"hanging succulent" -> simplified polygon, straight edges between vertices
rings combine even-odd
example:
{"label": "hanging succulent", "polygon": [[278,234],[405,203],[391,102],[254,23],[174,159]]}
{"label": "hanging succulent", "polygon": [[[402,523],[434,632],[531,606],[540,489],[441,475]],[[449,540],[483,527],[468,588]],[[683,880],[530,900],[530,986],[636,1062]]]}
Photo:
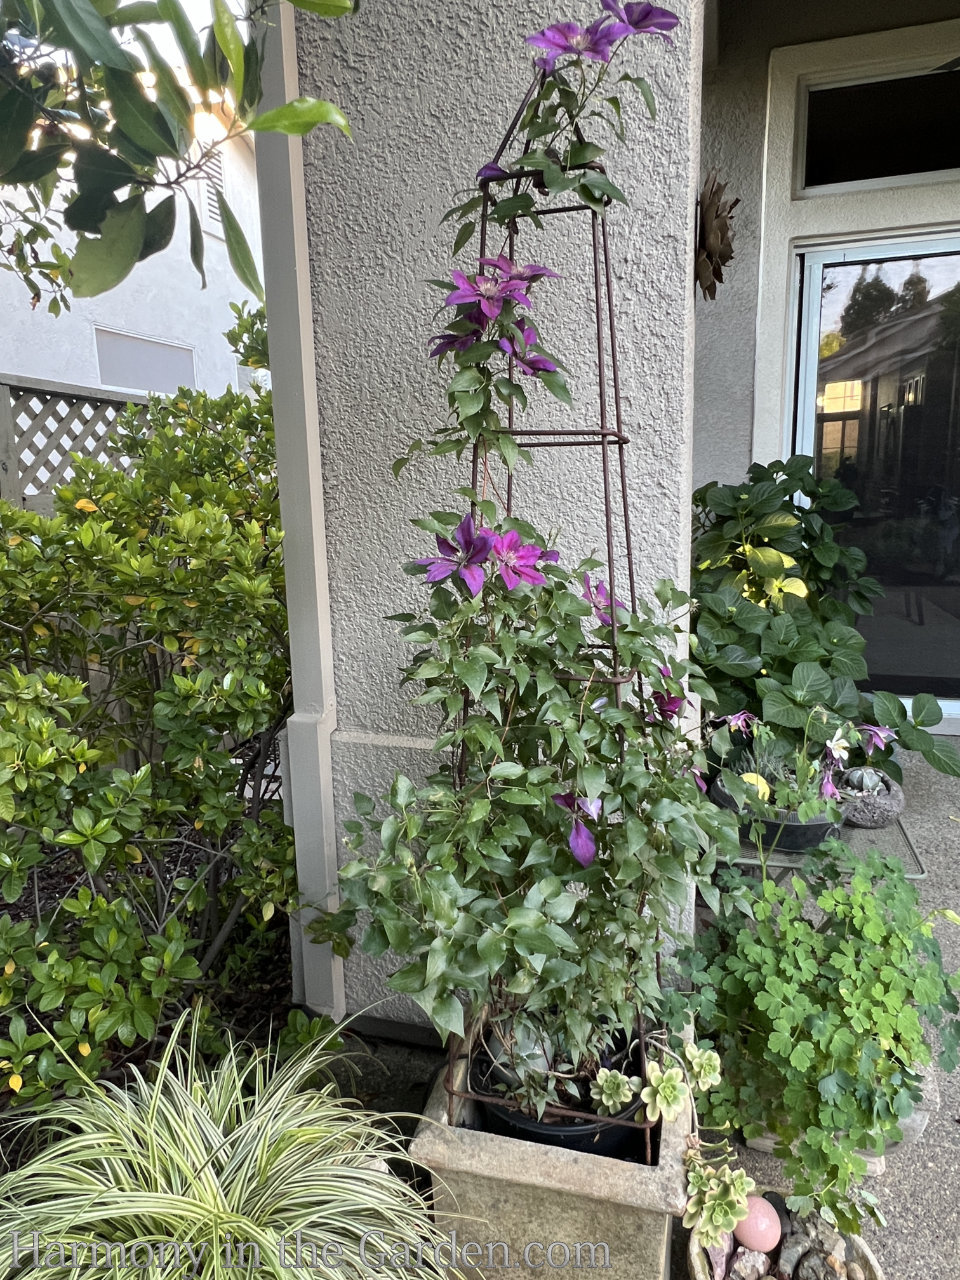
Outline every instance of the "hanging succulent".
{"label": "hanging succulent", "polygon": [[704,298],[715,299],[717,284],[724,282],[723,269],[733,257],[733,211],[740,202],[739,197],[731,201],[724,199],[726,184],[718,182],[716,171],[710,171],[704,183],[699,198],[698,236],[695,267],[696,282]]}

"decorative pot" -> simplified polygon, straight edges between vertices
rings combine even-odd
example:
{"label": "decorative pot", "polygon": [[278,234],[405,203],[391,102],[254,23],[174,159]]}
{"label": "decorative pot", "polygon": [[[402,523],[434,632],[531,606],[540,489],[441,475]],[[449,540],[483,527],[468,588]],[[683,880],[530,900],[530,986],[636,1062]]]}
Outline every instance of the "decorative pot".
{"label": "decorative pot", "polygon": [[[805,821],[799,819],[796,812],[791,810],[777,810],[775,818],[756,818],[760,825],[764,850],[794,853],[804,853],[816,848],[826,840],[838,836],[841,824],[830,819],[824,814]],[[710,798],[721,807],[742,813],[719,776],[710,787]],[[752,842],[753,820],[740,825],[741,838],[746,842]]]}
{"label": "decorative pot", "polygon": [[[543,1276],[545,1267],[601,1265],[608,1280],[668,1280],[670,1220],[683,1214],[686,1201],[686,1177],[683,1158],[691,1128],[689,1104],[674,1123],[662,1123],[657,1165],[653,1166],[550,1146],[477,1130],[480,1119],[477,1103],[453,1095],[452,1124],[443,1076],[434,1087],[410,1148],[411,1159],[432,1173],[436,1218],[445,1231],[456,1231],[459,1248],[466,1242],[479,1247],[460,1257],[483,1272],[507,1265],[513,1275]],[[467,1078],[465,1061],[459,1061],[454,1077],[454,1089],[464,1090]],[[498,1246],[492,1262],[487,1251]]]}
{"label": "decorative pot", "polygon": [[[882,789],[877,792],[862,792],[849,794],[844,803],[844,822],[852,826],[873,829],[886,826],[894,822],[903,813],[905,806],[905,799],[903,791],[899,784],[881,772]],[[848,774],[844,773],[841,780],[841,786],[847,785]]]}

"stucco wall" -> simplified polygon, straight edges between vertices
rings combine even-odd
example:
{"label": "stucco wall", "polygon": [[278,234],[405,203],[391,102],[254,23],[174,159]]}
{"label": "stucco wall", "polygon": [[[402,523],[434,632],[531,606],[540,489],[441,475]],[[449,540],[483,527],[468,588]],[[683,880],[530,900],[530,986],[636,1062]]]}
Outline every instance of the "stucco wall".
{"label": "stucco wall", "polygon": [[[396,766],[426,773],[434,762],[424,747],[433,733],[431,718],[414,715],[396,684],[402,648],[384,615],[408,608],[422,590],[401,574],[398,563],[424,553],[430,540],[409,525],[410,515],[454,502],[449,492],[470,479],[466,462],[411,465],[398,485],[388,467],[413,435],[423,435],[442,420],[442,382],[426,357],[426,338],[440,327],[433,315],[438,296],[425,281],[449,271],[450,237],[438,220],[480,165],[489,158],[529,80],[523,37],[561,17],[590,19],[596,7],[576,2],[560,15],[547,0],[487,0],[468,6],[386,0],[330,27],[300,14],[298,28],[301,92],[334,98],[349,113],[356,141],[352,149],[324,130],[307,139],[305,157],[338,723],[333,748],[338,824],[348,817],[352,790],[382,791]],[[629,144],[610,161],[611,173],[634,204],[611,215],[625,414],[628,425],[634,540],[643,582],[687,575],[691,450],[689,414],[692,377],[690,249],[698,127],[701,0],[684,0],[679,37],[673,50],[656,38],[638,43],[624,64],[649,76],[662,107],[655,125],[646,119],[639,99],[631,104]],[[538,285],[538,306],[551,346],[570,364],[573,393],[589,406],[592,332],[584,278],[588,249],[567,226],[527,245],[520,257],[558,266],[564,282]],[[599,473],[596,452],[562,450],[561,458],[538,455],[536,470],[519,480],[523,511],[547,526],[562,524],[564,559],[600,544]],[[363,1008],[381,997],[384,966],[353,959],[347,967],[348,1008]],[[406,1016],[397,1003],[377,1010],[382,1016]]]}
{"label": "stucco wall", "polygon": [[803,5],[787,5],[768,0],[719,0],[719,65],[705,72],[703,87],[701,165],[704,174],[714,167],[729,185],[728,194],[742,197],[736,220],[735,258],[715,303],[698,302],[695,393],[694,484],[713,479],[733,482],[742,476],[751,459],[764,137],[769,53],[773,48],[939,21],[960,16],[958,0],[912,0],[908,6],[865,0],[811,0]]}
{"label": "stucco wall", "polygon": [[[246,299],[256,305],[230,268],[223,238],[209,230],[204,231],[207,286],[205,290],[190,261],[186,206],[179,202],[174,240],[166,250],[137,265],[128,278],[113,290],[94,298],[73,300],[70,311],[54,317],[45,312],[46,300],[34,311],[26,289],[11,273],[0,272],[0,373],[51,380],[87,387],[101,387],[95,333],[98,326],[146,338],[193,347],[197,386],[215,393],[238,383],[236,357],[221,334],[234,323],[229,303]],[[254,152],[249,142],[238,140],[224,145],[224,192],[248,239],[255,256],[260,261],[260,226]],[[207,196],[199,183],[189,192],[198,206]],[[68,232],[61,239],[69,245]]]}

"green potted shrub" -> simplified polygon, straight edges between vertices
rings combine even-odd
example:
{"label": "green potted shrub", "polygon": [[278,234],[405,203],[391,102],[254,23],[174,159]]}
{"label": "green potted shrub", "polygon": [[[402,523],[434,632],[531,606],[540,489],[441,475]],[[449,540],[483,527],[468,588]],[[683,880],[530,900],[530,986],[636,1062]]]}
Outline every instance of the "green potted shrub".
{"label": "green potted shrub", "polygon": [[829,856],[808,861],[804,874],[776,883],[765,874],[751,880],[732,868],[722,874],[751,914],[718,918],[682,957],[693,995],[676,998],[679,1020],[694,1015],[699,1030],[720,1056],[724,1079],[705,1099],[705,1124],[733,1126],[749,1138],[772,1133],[794,1192],[788,1206],[804,1215],[816,1209],[822,1218],[846,1231],[856,1230],[864,1212],[882,1221],[875,1198],[859,1184],[867,1167],[861,1151],[881,1153],[888,1142],[900,1139],[900,1125],[921,1100],[922,1069],[933,1059],[929,1024],[936,1026],[941,1048],[937,1062],[945,1070],[955,1069],[960,1038],[956,977],[946,976],[931,925],[938,915],[960,922],[952,910],[925,915],[898,862],[873,855],[861,860],[836,841]]}

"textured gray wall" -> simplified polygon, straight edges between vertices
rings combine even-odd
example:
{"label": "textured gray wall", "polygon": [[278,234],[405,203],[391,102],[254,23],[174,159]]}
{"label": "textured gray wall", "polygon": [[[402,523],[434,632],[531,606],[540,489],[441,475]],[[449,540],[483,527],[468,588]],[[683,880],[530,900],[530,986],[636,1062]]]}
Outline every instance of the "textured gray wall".
{"label": "textured gray wall", "polygon": [[[523,37],[560,18],[591,19],[600,9],[578,0],[560,13],[546,0],[479,0],[471,5],[385,0],[361,5],[358,16],[329,25],[304,16],[297,26],[302,93],[335,99],[348,112],[357,142],[347,149],[323,129],[307,140],[305,162],[338,714],[333,757],[339,821],[351,816],[351,791],[383,792],[395,767],[426,773],[435,762],[422,746],[434,729],[427,714],[414,715],[396,681],[403,650],[386,615],[417,606],[423,588],[400,572],[400,562],[429,552],[429,538],[408,524],[411,515],[461,502],[448,494],[469,480],[468,463],[413,464],[397,484],[388,467],[413,435],[425,435],[442,420],[445,405],[440,377],[426,357],[426,338],[442,327],[432,315],[439,296],[424,281],[449,272],[451,237],[438,219],[492,153],[528,83],[530,69]],[[639,39],[623,57],[624,70],[643,71],[653,84],[661,108],[655,125],[647,119],[638,96],[630,105],[629,141],[610,161],[611,174],[633,203],[611,214],[625,418],[634,443],[629,453],[635,549],[646,585],[663,575],[687,579],[691,459],[692,339],[691,244],[697,158],[702,0],[682,0],[683,23],[673,50],[656,38]],[[569,227],[523,241],[518,257],[557,266],[565,280],[536,286],[547,344],[571,366],[571,385],[582,414],[590,405],[592,318],[584,275],[590,266],[588,242]],[[520,477],[518,510],[549,527],[560,524],[565,562],[600,543],[598,451],[563,451]],[[385,965],[362,958],[347,964],[347,1008],[361,1009],[381,998]],[[405,1017],[406,1006],[397,1000],[375,1010],[380,1016]]]}
{"label": "textured gray wall", "polygon": [[768,60],[772,48],[960,17],[959,0],[912,0],[906,5],[873,0],[809,0],[803,5],[784,4],[779,0],[719,0],[719,65],[705,73],[703,86],[701,158],[702,174],[716,167],[731,196],[739,195],[743,202],[736,212],[735,258],[715,303],[698,301],[695,392],[694,485],[714,479],[732,483],[742,477],[751,459],[754,369]]}

